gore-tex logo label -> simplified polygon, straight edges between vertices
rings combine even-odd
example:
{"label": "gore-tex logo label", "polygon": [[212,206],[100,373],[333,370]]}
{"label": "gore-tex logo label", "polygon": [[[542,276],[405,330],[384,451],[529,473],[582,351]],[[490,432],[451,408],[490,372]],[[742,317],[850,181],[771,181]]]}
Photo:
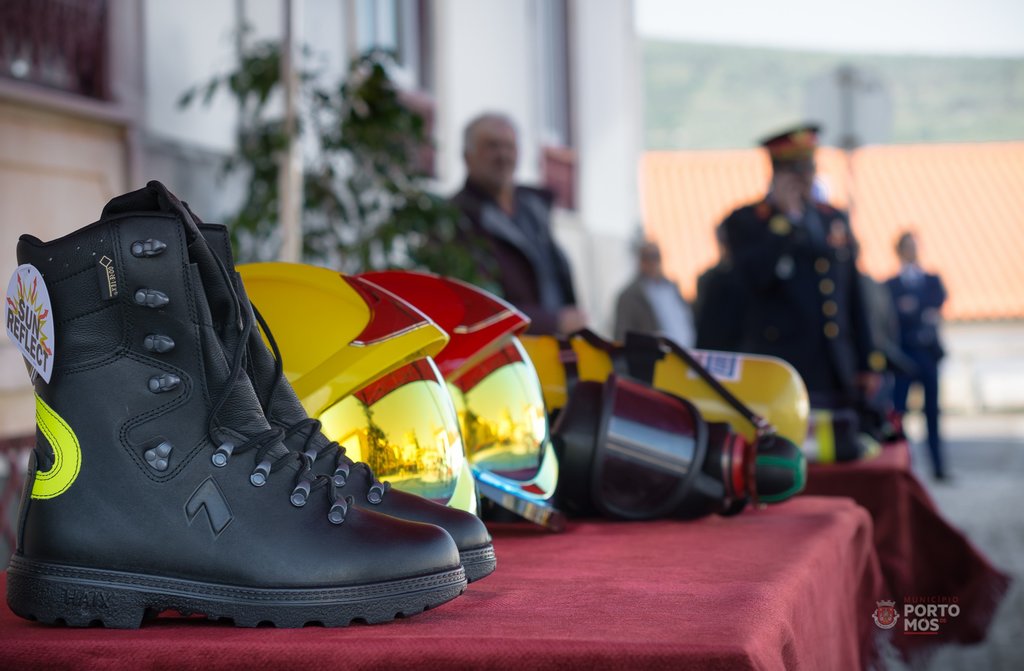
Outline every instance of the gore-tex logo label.
{"label": "gore-tex logo label", "polygon": [[118,291],[114,262],[110,257],[104,255],[99,259],[97,268],[102,300],[111,300],[117,297]]}

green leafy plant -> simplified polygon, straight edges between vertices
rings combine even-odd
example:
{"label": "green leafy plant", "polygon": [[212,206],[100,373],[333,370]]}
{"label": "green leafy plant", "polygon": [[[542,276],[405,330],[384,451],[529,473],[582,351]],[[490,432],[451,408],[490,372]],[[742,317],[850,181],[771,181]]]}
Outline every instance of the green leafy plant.
{"label": "green leafy plant", "polygon": [[[478,279],[473,253],[458,236],[459,215],[452,205],[427,189],[428,178],[421,166],[420,153],[429,143],[422,116],[405,104],[387,71],[394,63],[391,53],[372,49],[353,61],[343,82],[323,88],[309,49],[303,49],[297,74],[297,107],[301,112],[292,131],[303,150],[303,260],[329,265],[345,272],[390,268],[425,269],[473,282]],[[228,222],[239,258],[244,261],[275,259],[278,249],[279,157],[289,140],[280,108],[280,45],[273,41],[260,41],[241,49],[237,69],[186,90],[178,105],[207,104],[222,90],[233,97],[239,108],[237,151],[225,164],[225,172],[242,171],[247,181],[244,199],[238,212]]]}

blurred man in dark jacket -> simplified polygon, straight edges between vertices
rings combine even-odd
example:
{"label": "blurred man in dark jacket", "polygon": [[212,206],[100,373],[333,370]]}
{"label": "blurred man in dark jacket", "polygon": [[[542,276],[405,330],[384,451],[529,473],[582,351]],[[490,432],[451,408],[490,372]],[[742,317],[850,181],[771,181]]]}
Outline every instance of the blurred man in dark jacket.
{"label": "blurred man in dark jacket", "polygon": [[927,428],[927,442],[934,476],[941,481],[947,477],[939,429],[939,363],[945,354],[939,338],[940,311],[947,295],[939,275],[924,272],[919,264],[916,239],[912,233],[906,232],[899,237],[895,249],[902,265],[899,274],[886,281],[899,319],[901,349],[914,364],[911,373],[896,373],[893,403],[898,414],[905,413],[909,387],[916,382],[922,384],[924,395],[924,410]]}
{"label": "blurred man in dark jacket", "polygon": [[578,308],[568,260],[551,235],[552,198],[548,192],[515,184],[514,178],[518,157],[517,135],[514,123],[505,115],[489,113],[477,117],[467,125],[464,135],[464,159],[467,170],[466,184],[452,199],[465,216],[465,235],[483,248],[484,257],[480,261],[482,275],[493,279],[503,297],[532,318],[529,332],[539,334],[568,334],[586,326],[587,316]]}
{"label": "blurred man in dark jacket", "polygon": [[856,244],[845,213],[812,197],[818,126],[804,125],[762,140],[772,162],[772,180],[766,197],[731,213],[722,224],[734,264],[748,295],[740,351],[777,356],[791,363],[805,380],[813,404],[825,407],[852,407],[875,392],[880,382],[878,373],[885,365],[884,356],[873,347],[856,267]]}

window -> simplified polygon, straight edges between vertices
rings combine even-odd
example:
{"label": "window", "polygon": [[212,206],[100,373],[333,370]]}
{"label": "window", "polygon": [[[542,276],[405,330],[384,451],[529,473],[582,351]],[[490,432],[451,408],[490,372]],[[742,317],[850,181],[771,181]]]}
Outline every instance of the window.
{"label": "window", "polygon": [[540,94],[543,141],[546,145],[567,147],[572,145],[570,103],[568,9],[566,0],[537,0],[537,18]]}
{"label": "window", "polygon": [[[354,15],[349,16],[355,32],[348,35],[358,54],[373,48],[387,50],[395,55],[397,67],[389,73],[400,90],[400,98],[405,105],[423,117],[426,136],[430,139],[433,135],[435,111],[433,98],[428,92],[432,87],[430,48],[430,0],[354,0]],[[433,176],[435,172],[436,154],[433,144],[429,141],[419,149],[415,168],[423,174]]]}
{"label": "window", "polygon": [[428,12],[424,0],[356,0],[355,17],[355,39],[356,51],[361,53],[372,48],[378,48],[394,53],[399,67],[392,75],[401,87],[408,89],[425,89],[429,85],[427,68],[429,60],[427,56],[425,27]]}
{"label": "window", "polygon": [[537,40],[537,61],[538,73],[542,152],[542,173],[545,185],[554,193],[556,202],[559,206],[571,209],[575,207],[576,157],[573,149],[571,100],[569,10],[567,0],[535,0]]}
{"label": "window", "polygon": [[29,82],[50,88],[99,99],[108,98],[106,58],[108,3],[104,0],[3,0],[0,4],[0,76]]}

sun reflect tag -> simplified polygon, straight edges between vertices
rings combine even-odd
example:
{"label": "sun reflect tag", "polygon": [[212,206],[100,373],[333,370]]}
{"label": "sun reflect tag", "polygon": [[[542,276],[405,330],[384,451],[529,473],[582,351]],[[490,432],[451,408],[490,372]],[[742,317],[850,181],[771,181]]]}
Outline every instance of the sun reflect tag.
{"label": "sun reflect tag", "polygon": [[8,336],[36,372],[48,383],[52,374],[54,358],[54,323],[49,295],[41,274],[35,267],[25,263],[17,268],[9,281],[5,303],[5,321]]}

